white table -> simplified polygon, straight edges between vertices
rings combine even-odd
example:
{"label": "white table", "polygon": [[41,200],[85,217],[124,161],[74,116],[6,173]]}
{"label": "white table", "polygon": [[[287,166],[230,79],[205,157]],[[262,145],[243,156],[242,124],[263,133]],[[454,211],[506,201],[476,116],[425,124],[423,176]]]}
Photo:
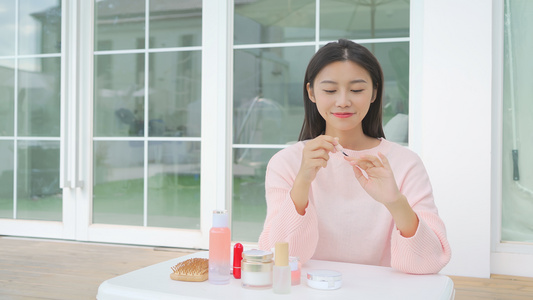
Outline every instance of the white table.
{"label": "white table", "polygon": [[[440,274],[430,275],[411,275],[398,272],[391,268],[345,263],[312,260],[306,263],[302,270],[302,276],[301,285],[291,286],[291,294],[285,295],[274,294],[272,289],[260,290],[249,290],[241,287],[241,280],[232,278],[229,285],[214,285],[206,282],[183,282],[170,279],[171,267],[182,261],[194,257],[208,258],[208,251],[191,254],[167,261],[144,268],[104,281],[98,288],[97,300],[147,299],[251,299],[375,299],[444,300],[454,299],[455,290],[452,280],[448,277]],[[308,287],[306,281],[307,271],[313,269],[327,269],[341,272],[343,281],[340,290],[319,290]]]}

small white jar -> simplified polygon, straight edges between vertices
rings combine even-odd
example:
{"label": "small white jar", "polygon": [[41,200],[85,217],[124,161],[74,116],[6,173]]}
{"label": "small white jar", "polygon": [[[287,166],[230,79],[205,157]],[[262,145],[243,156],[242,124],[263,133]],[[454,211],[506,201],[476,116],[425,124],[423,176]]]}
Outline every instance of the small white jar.
{"label": "small white jar", "polygon": [[340,272],[328,270],[312,270],[307,273],[307,283],[309,287],[322,290],[332,290],[339,289],[342,285],[342,275]]}
{"label": "small white jar", "polygon": [[269,251],[255,250],[244,251],[242,254],[243,259],[241,265],[241,273],[242,287],[252,289],[267,289],[272,287],[273,280],[272,276],[273,272],[273,253]]}

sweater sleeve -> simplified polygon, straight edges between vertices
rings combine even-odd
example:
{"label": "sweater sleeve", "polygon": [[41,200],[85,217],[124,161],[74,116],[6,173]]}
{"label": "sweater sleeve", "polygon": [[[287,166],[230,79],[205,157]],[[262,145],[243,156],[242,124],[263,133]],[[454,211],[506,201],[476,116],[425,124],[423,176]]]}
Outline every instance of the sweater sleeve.
{"label": "sweater sleeve", "polygon": [[397,228],[393,229],[391,240],[391,266],[403,272],[415,274],[427,274],[438,273],[449,261],[451,257],[451,250],[446,237],[446,232],[444,224],[438,215],[437,209],[434,203],[433,195],[431,185],[426,171],[420,158],[416,155],[414,162],[408,169],[400,185],[400,191],[405,195],[416,214],[419,220],[419,225],[414,236],[407,238],[402,236]]}
{"label": "sweater sleeve", "polygon": [[289,252],[290,256],[298,256],[303,264],[312,257],[315,251],[318,241],[318,223],[315,208],[310,200],[309,204],[303,216],[298,213],[290,196],[290,192],[292,188],[297,170],[294,162],[297,157],[286,157],[289,151],[283,151],[284,156],[279,153],[272,158],[268,165],[265,180],[265,187],[267,207],[267,213],[262,233],[259,238],[259,248],[263,250],[269,250],[273,248],[276,242],[285,241],[289,243]]}

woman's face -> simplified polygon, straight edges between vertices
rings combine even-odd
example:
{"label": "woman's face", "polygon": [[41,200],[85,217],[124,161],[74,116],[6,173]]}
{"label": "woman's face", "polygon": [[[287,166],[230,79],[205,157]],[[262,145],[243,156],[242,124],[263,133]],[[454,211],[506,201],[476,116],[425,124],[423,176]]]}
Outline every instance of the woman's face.
{"label": "woman's face", "polygon": [[363,68],[354,62],[348,60],[334,62],[323,68],[316,76],[313,87],[308,83],[307,88],[309,98],[315,103],[320,114],[326,120],[326,134],[334,136],[339,136],[341,132],[350,131],[362,131],[362,121],[368,112],[370,105],[375,99],[376,93],[369,73]]}

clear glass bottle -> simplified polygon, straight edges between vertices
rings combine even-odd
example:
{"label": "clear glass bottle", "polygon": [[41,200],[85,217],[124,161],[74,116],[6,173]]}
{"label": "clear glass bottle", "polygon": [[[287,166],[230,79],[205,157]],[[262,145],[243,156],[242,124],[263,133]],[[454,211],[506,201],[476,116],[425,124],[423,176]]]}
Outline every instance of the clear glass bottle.
{"label": "clear glass bottle", "polygon": [[213,224],[209,234],[209,272],[208,281],[213,284],[228,284],[230,281],[230,271],[231,249],[231,237],[230,230],[228,226],[228,216],[227,211],[215,210],[213,213]]}
{"label": "clear glass bottle", "polygon": [[291,289],[291,270],[289,264],[289,259],[288,242],[278,242],[275,246],[275,262],[273,268],[273,289],[274,293],[281,294],[286,294],[290,293]]}

